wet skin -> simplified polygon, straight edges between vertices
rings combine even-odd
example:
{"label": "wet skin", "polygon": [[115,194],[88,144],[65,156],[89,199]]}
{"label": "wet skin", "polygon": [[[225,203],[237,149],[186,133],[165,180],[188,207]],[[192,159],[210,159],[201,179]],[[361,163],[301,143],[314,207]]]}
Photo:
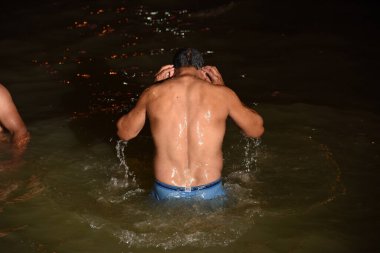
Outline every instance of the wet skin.
{"label": "wet skin", "polygon": [[19,114],[10,94],[4,86],[0,84],[0,142],[8,142],[8,137],[4,130],[6,129],[10,135],[10,142],[12,146],[11,148],[13,158],[12,161],[0,161],[0,170],[5,168],[14,163],[18,163],[21,157],[24,152],[29,141],[30,137],[29,133],[22,119]]}
{"label": "wet skin", "polygon": [[145,122],[147,114],[149,119],[156,150],[154,165],[155,176],[157,180],[171,185],[188,187],[207,184],[220,178],[223,165],[222,144],[226,128],[226,120],[229,115],[248,137],[260,137],[264,131],[262,118],[253,110],[243,105],[234,92],[224,85],[223,79],[216,68],[207,66],[199,70],[193,67],[182,67],[175,70],[171,64],[161,68],[156,76],[156,80],[161,82],[153,85],[144,91],[136,105],[128,114],[121,117],[117,124],[119,137],[124,140],[132,139],[139,133]]}

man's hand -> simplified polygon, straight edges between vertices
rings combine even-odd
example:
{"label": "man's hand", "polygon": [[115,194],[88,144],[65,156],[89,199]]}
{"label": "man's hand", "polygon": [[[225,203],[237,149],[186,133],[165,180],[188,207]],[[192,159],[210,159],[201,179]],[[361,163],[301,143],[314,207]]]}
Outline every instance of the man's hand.
{"label": "man's hand", "polygon": [[204,74],[205,78],[203,78],[207,81],[208,79],[210,83],[216,85],[225,85],[222,77],[220,73],[216,67],[214,66],[204,66],[201,70]]}
{"label": "man's hand", "polygon": [[174,74],[174,66],[172,65],[164,65],[166,66],[162,66],[159,71],[155,74],[155,78],[154,82],[159,82],[167,79],[172,77]]}

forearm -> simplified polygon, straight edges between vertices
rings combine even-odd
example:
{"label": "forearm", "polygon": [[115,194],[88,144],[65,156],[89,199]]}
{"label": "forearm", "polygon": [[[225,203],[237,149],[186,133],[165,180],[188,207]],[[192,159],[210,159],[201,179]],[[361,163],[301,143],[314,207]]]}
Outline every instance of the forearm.
{"label": "forearm", "polygon": [[147,96],[149,88],[142,93],[135,107],[127,114],[123,116],[118,120],[117,125],[117,135],[123,140],[127,141],[137,136],[143,127],[145,123],[146,115],[146,104]]}
{"label": "forearm", "polygon": [[121,118],[120,119],[117,124],[117,135],[118,135],[120,139],[127,141],[136,137],[140,131],[140,129],[135,128],[133,123],[136,123],[131,120],[130,115],[126,115]]}
{"label": "forearm", "polygon": [[29,132],[25,129],[22,129],[12,135],[12,144],[13,154],[13,158],[17,159],[21,157],[24,153],[30,140],[30,136]]}
{"label": "forearm", "polygon": [[121,130],[119,129],[117,132],[118,137],[122,140],[127,141],[128,141],[136,137],[137,135],[138,134],[133,134],[127,131]]}
{"label": "forearm", "polygon": [[244,133],[248,136],[254,138],[258,138],[262,136],[264,132],[264,128],[263,121],[262,117],[256,113],[255,114],[253,121],[252,119],[251,125],[248,130]]}
{"label": "forearm", "polygon": [[264,124],[263,119],[257,112],[252,109],[245,106],[244,107],[244,108],[238,118],[235,115],[235,121],[242,131],[247,137],[256,138],[258,138],[262,136],[264,132]]}

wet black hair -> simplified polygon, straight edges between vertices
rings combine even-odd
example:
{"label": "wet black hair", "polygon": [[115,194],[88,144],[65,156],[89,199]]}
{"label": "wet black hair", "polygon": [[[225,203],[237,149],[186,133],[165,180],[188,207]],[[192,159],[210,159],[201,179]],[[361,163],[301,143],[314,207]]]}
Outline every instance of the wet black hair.
{"label": "wet black hair", "polygon": [[204,65],[204,60],[202,54],[197,50],[193,48],[180,48],[175,54],[173,58],[173,64],[175,68],[184,67],[188,67],[192,66],[198,69],[202,68]]}

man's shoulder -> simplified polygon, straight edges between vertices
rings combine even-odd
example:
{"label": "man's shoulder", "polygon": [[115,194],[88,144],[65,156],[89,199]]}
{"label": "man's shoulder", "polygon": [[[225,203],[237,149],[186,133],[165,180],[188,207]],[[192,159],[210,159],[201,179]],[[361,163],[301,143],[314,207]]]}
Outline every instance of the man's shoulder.
{"label": "man's shoulder", "polygon": [[148,95],[151,94],[163,91],[170,88],[170,86],[171,86],[176,83],[176,80],[171,79],[167,79],[162,81],[156,82],[152,84],[143,91],[143,93]]}
{"label": "man's shoulder", "polygon": [[211,89],[216,92],[218,92],[222,95],[226,96],[227,99],[230,95],[232,95],[236,93],[230,88],[225,85],[213,84],[209,84],[210,88]]}
{"label": "man's shoulder", "polygon": [[161,89],[161,87],[165,84],[161,82],[159,83],[154,83],[146,88],[144,90],[142,93],[143,94],[149,94],[154,92],[160,89]]}
{"label": "man's shoulder", "polygon": [[159,90],[162,85],[162,83],[154,83],[143,90],[140,96],[140,99],[149,100],[152,96],[153,95]]}

